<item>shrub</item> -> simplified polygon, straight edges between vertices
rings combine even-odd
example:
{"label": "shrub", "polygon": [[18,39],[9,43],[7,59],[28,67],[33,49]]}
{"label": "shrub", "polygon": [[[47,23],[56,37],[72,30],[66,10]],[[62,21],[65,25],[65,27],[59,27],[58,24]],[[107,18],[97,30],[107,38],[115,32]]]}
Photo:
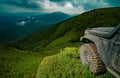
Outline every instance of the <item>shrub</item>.
{"label": "shrub", "polygon": [[97,77],[92,74],[87,68],[88,68],[88,66],[82,65],[81,62],[78,57],[79,52],[77,48],[66,48],[62,50],[61,51],[59,54],[51,56],[44,58],[42,62],[40,63],[36,78],[113,78],[113,76],[112,75],[108,73],[104,75],[98,76]]}

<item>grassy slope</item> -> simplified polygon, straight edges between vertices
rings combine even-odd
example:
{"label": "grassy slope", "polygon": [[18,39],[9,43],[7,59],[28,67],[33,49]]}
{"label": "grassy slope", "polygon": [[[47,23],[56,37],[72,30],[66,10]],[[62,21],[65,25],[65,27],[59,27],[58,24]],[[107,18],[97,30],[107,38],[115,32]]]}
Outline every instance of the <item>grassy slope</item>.
{"label": "grassy slope", "polygon": [[64,47],[69,46],[78,46],[79,44],[79,37],[83,35],[84,30],[87,28],[95,27],[99,27],[104,26],[104,27],[109,26],[116,26],[119,22],[120,24],[120,7],[117,7],[113,8],[107,8],[94,10],[87,12],[84,13],[80,15],[64,21],[48,29],[47,29],[44,31],[40,33],[39,33],[29,36],[26,38],[20,41],[19,41],[16,43],[14,43],[18,45],[15,47],[21,48],[19,49],[24,49],[32,51],[47,51],[52,49],[57,50]]}
{"label": "grassy slope", "polygon": [[36,77],[36,73],[38,68],[38,66],[41,61],[41,60],[47,55],[39,52],[30,52],[18,50],[17,49],[4,46],[0,46],[0,78],[34,78]]}
{"label": "grassy slope", "polygon": [[[18,50],[14,48],[4,46],[0,46],[0,78],[36,78],[34,77],[41,78],[114,78],[111,74],[107,72],[106,74],[98,76],[94,76],[87,68],[89,67],[82,65],[82,64],[78,57],[79,52],[77,48],[73,47],[62,49],[61,50],[59,54],[51,56],[48,56],[49,54],[44,53],[40,52],[30,52]],[[46,58],[43,57],[47,56]]]}
{"label": "grassy slope", "polygon": [[37,74],[37,78],[116,78],[113,76],[108,72],[105,74],[97,76],[95,76],[89,71],[88,70],[88,66],[86,66],[82,65],[82,64],[78,57],[79,51],[78,49],[74,47],[75,48],[71,47],[70,48],[68,47],[63,50],[61,50],[61,52],[59,54],[52,56],[47,57],[43,59],[43,60],[39,66],[39,68]]}

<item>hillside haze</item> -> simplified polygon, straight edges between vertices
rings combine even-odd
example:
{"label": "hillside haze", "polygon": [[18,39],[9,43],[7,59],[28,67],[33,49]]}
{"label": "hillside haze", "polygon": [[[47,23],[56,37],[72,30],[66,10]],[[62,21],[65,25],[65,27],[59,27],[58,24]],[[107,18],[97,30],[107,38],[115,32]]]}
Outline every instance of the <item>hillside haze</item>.
{"label": "hillside haze", "polygon": [[73,16],[60,12],[54,12],[52,13],[42,14],[33,16],[29,14],[27,15],[26,13],[24,17],[24,15],[16,14],[15,15],[13,14],[3,15],[3,13],[0,17],[1,18],[0,21],[0,44],[5,44],[13,42],[21,39],[25,37],[34,33],[35,33],[39,32],[48,27],[52,26],[52,25],[62,21],[71,17]]}
{"label": "hillside haze", "polygon": [[82,14],[66,20],[59,23],[50,28],[47,29],[42,32],[31,35],[19,41],[18,41],[15,43],[14,44],[15,47],[21,49],[32,51],[45,51],[45,52],[50,50],[54,51],[55,49],[55,51],[60,49],[64,47],[71,46],[79,46],[80,44],[79,40],[80,36],[82,36],[84,32],[84,30],[88,28],[99,27],[106,27],[110,26],[109,27],[118,25],[120,22],[120,7],[114,7],[110,8],[107,8],[97,9],[86,12]]}

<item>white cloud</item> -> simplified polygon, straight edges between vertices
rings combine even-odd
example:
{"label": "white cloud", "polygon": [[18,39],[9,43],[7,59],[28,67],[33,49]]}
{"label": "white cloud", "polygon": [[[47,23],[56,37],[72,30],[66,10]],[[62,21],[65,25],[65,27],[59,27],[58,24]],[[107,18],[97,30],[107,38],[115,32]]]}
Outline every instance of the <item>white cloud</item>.
{"label": "white cloud", "polygon": [[110,5],[106,2],[104,1],[106,0],[98,0],[100,1],[96,0],[90,0],[86,2],[88,2],[88,3],[95,6],[99,6],[104,7],[104,6],[108,6]]}
{"label": "white cloud", "polygon": [[25,26],[26,22],[24,21],[20,21],[22,22],[17,22],[16,25],[21,26]]}
{"label": "white cloud", "polygon": [[[45,0],[41,3],[43,4],[39,4],[42,5],[43,8],[45,12],[49,12],[60,11],[71,14],[79,14],[85,12],[85,7],[92,9],[95,8],[93,7],[94,5],[96,9],[98,6],[98,8],[101,7],[105,7],[110,6],[108,3],[103,0],[98,0],[100,1],[96,0],[69,0],[71,1],[67,0],[62,1],[64,2],[60,1],[63,3],[64,3],[64,5],[60,5],[60,3],[49,1],[51,0]],[[90,7],[86,5],[83,5],[86,4],[93,5]],[[91,8],[92,6],[93,8]]]}
{"label": "white cloud", "polygon": [[74,8],[72,4],[69,2],[67,2],[64,7],[72,9]]}
{"label": "white cloud", "polygon": [[79,14],[84,12],[84,8],[80,7],[80,6],[77,8],[73,7],[72,3],[67,1],[64,6],[58,5],[57,3],[53,2],[52,2],[49,0],[45,0],[42,5],[44,10],[44,11],[49,12],[60,11],[71,14]]}

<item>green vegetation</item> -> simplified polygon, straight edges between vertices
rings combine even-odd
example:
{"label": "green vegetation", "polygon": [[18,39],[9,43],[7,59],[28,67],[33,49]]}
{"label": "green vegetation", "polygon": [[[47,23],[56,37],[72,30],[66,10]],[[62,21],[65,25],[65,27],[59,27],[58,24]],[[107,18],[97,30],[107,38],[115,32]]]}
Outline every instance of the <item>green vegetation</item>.
{"label": "green vegetation", "polygon": [[56,50],[54,49],[58,50],[65,47],[70,46],[79,46],[79,37],[83,35],[85,29],[95,27],[102,27],[111,26],[115,26],[120,23],[120,7],[112,7],[114,8],[110,8],[98,9],[86,12],[80,15],[69,19],[59,23],[54,26],[43,31],[39,33],[35,34],[32,35],[27,37],[22,40],[18,41],[19,42],[14,43],[14,46],[18,48],[23,49],[30,51],[47,51],[52,49]]}
{"label": "green vegetation", "polygon": [[70,48],[68,47],[62,50],[61,51],[59,54],[51,56],[49,56],[43,59],[43,60],[39,66],[39,68],[37,74],[37,78],[116,78],[114,77],[108,72],[105,74],[97,76],[93,75],[89,70],[88,72],[88,66],[86,66],[82,65],[82,64],[78,57],[79,55],[79,51],[78,49],[74,47],[75,48],[71,47]]}
{"label": "green vegetation", "polygon": [[[81,45],[81,44],[79,40],[80,36],[82,36],[86,28],[96,27],[103,26],[115,26],[120,23],[120,7],[116,7],[112,8],[109,8],[93,10],[88,12],[86,12],[80,15],[69,19],[59,23],[54,26],[47,29],[39,33],[34,34],[27,37],[19,41],[15,42],[12,44],[5,46],[0,46],[0,78],[35,78],[37,74],[37,78],[62,78],[87,78],[114,78],[112,75],[107,72],[106,74],[98,76],[94,76],[91,72],[87,70],[88,66],[85,66],[81,64],[81,62],[78,57],[78,49],[76,48],[67,48],[63,50],[59,53],[59,50],[65,47],[77,47]],[[50,57],[48,57],[44,58],[45,56],[49,56]],[[51,56],[48,55],[53,55],[55,56]],[[37,72],[37,68],[38,70],[38,74]],[[45,59],[42,61],[43,58]],[[39,64],[41,62],[40,66]],[[38,69],[38,65],[39,67],[39,69]],[[58,54],[56,55],[53,54]]]}
{"label": "green vegetation", "polygon": [[35,78],[36,76],[37,71],[38,67],[38,66],[41,61],[41,60],[47,55],[39,52],[30,52],[18,50],[17,49],[4,46],[0,46],[0,78]]}
{"label": "green vegetation", "polygon": [[[48,53],[36,52],[31,52],[23,51],[13,48],[5,46],[0,46],[0,78],[35,78],[37,73],[37,78],[88,78],[86,77],[93,78],[111,78],[115,78],[112,75],[107,72],[106,74],[98,76],[94,76],[90,71],[87,70],[88,66],[86,66],[82,65],[82,64],[78,57],[79,51],[77,48],[69,48],[61,49],[60,53],[56,55],[51,56],[50,57]],[[43,59],[44,57],[44,61]],[[37,71],[38,69],[38,73]],[[46,56],[48,57],[45,57]]]}

